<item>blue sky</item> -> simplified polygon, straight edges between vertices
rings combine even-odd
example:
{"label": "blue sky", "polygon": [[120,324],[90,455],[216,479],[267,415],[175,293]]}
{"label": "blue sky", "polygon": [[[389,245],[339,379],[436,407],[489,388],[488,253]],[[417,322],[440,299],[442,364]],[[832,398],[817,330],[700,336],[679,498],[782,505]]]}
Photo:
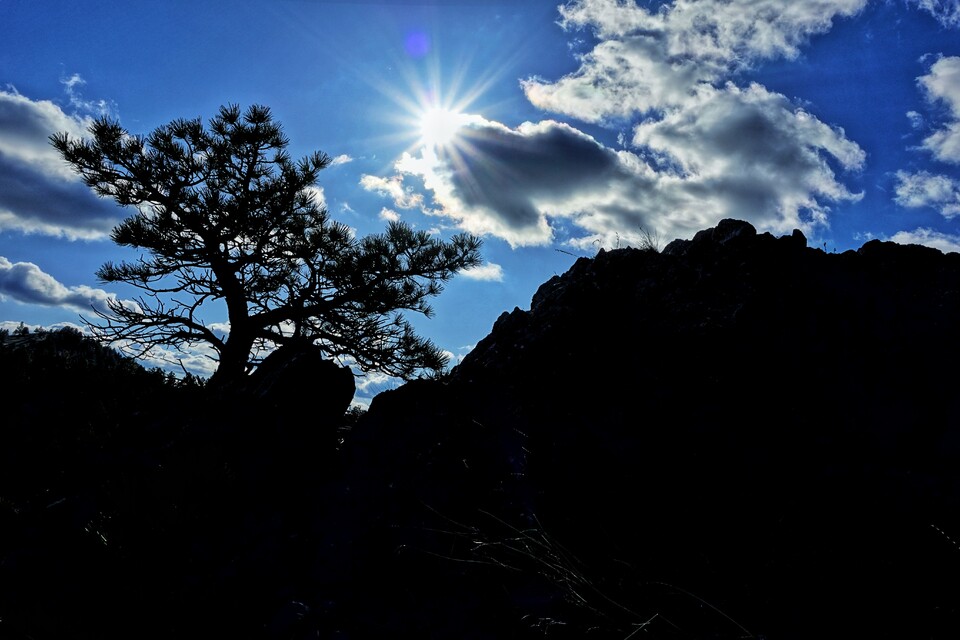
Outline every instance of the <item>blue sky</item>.
{"label": "blue sky", "polygon": [[[93,273],[105,261],[137,257],[109,242],[109,229],[129,213],[90,194],[52,150],[46,138],[57,130],[82,135],[91,118],[106,114],[134,133],[145,133],[176,118],[211,118],[223,104],[269,105],[290,139],[294,157],[320,149],[338,160],[321,174],[322,195],[333,216],[364,235],[381,231],[392,218],[447,237],[464,230],[484,235],[484,268],[458,276],[434,302],[434,319],[411,318],[420,331],[457,358],[487,334],[500,312],[526,306],[538,285],[599,248],[636,244],[648,230],[666,242],[735,216],[777,235],[801,228],[810,245],[843,252],[873,237],[960,250],[960,1],[951,0],[679,0],[672,2],[581,0],[558,6],[555,0],[352,0],[209,0],[142,2],[0,0],[0,321],[4,326],[80,324],[80,313],[114,296],[124,299],[136,293],[97,282]],[[361,381],[361,400],[392,384],[377,375]],[[195,353],[184,364],[207,374],[212,363]],[[222,322],[214,308],[208,321]]]}

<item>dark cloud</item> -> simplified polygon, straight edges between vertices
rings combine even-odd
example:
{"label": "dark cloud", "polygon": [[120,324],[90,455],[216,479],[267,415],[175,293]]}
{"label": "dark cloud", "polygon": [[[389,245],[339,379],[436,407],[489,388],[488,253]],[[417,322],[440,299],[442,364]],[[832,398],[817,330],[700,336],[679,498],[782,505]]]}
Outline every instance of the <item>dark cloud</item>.
{"label": "dark cloud", "polygon": [[0,92],[0,231],[4,229],[66,237],[72,239],[94,239],[106,237],[110,230],[123,216],[122,211],[111,202],[97,198],[77,177],[49,143],[49,136],[62,130],[78,137],[83,136],[90,121],[85,118],[68,115],[57,105],[49,101],[34,101],[9,88]]}
{"label": "dark cloud", "polygon": [[10,229],[76,238],[93,239],[106,237],[120,218],[121,210],[111,202],[97,198],[85,185],[76,181],[65,181],[61,178],[37,170],[33,167],[14,161],[0,152],[0,229]]}
{"label": "dark cloud", "polygon": [[542,214],[538,204],[565,200],[585,190],[590,190],[600,181],[617,179],[622,172],[616,153],[604,147],[591,138],[564,124],[548,121],[514,131],[501,126],[475,126],[465,130],[456,146],[451,145],[438,152],[438,160],[456,169],[450,176],[454,194],[466,208],[484,207],[503,225],[523,234],[540,228]]}
{"label": "dark cloud", "polygon": [[607,148],[591,137],[568,125],[552,121],[525,123],[515,129],[474,116],[452,142],[437,148],[425,146],[416,157],[406,153],[396,165],[399,174],[389,180],[397,186],[395,197],[408,198],[408,187],[399,188],[406,175],[420,177],[439,209],[430,211],[454,219],[461,227],[476,233],[488,233],[503,238],[515,246],[542,244],[550,241],[553,233],[548,218],[573,217],[579,222],[607,206],[621,204],[624,197],[650,181],[649,168],[631,154]]}

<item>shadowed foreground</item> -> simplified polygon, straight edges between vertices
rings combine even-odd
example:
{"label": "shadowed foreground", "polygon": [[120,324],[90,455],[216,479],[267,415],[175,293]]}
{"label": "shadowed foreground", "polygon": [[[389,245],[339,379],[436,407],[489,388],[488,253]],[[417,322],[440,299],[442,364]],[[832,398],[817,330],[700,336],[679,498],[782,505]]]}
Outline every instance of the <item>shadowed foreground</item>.
{"label": "shadowed foreground", "polygon": [[130,367],[83,342],[45,353],[41,341],[0,347],[11,420],[0,434],[0,634],[15,638],[168,638],[200,635],[277,638],[363,638],[390,635],[438,638],[859,638],[956,638],[960,632],[960,510],[960,405],[954,364],[960,355],[960,255],[873,241],[856,251],[830,255],[807,247],[802,234],[776,238],[730,219],[659,252],[623,249],[584,259],[540,287],[528,311],[507,312],[462,364],[443,381],[418,381],[379,396],[363,418],[345,414],[353,381],[314,352],[280,353],[241,389],[217,393]]}

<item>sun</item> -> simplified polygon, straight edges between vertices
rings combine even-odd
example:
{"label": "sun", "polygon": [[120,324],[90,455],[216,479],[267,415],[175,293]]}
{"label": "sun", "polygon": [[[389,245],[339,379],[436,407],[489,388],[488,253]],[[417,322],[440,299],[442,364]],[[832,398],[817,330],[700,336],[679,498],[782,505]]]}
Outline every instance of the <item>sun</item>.
{"label": "sun", "polygon": [[455,142],[461,128],[470,123],[473,119],[470,115],[451,109],[440,107],[431,107],[424,110],[420,116],[419,122],[420,140],[421,144],[429,147],[438,148],[450,145]]}
{"label": "sun", "polygon": [[476,148],[485,137],[484,129],[495,124],[480,115],[485,109],[496,109],[498,104],[487,97],[487,92],[502,78],[505,67],[495,64],[484,64],[481,70],[467,60],[453,66],[453,71],[442,72],[439,57],[429,56],[415,65],[400,65],[390,77],[374,82],[374,86],[387,100],[387,107],[384,111],[383,120],[390,123],[389,131],[377,139],[381,144],[403,148],[388,163],[383,170],[388,171],[400,161],[417,164],[419,173],[427,166],[439,170],[443,167],[462,168],[477,154]]}

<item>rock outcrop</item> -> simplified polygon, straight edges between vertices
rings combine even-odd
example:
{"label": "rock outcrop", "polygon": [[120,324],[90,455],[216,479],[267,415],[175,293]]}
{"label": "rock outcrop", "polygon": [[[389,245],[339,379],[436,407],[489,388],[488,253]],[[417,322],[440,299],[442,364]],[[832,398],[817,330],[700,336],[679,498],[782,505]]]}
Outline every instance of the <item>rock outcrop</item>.
{"label": "rock outcrop", "polygon": [[[833,255],[809,247],[799,230],[784,238],[758,233],[746,222],[726,220],[689,240],[672,242],[661,252],[626,249],[602,252],[539,287],[528,311],[516,309],[499,317],[492,331],[443,382],[419,382],[379,395],[347,445],[357,473],[374,473],[358,485],[390,506],[394,526],[410,531],[440,528],[436,513],[467,528],[480,553],[462,551],[456,560],[525,564],[597,619],[530,603],[527,620],[565,622],[551,630],[578,637],[593,627],[622,638],[647,621],[656,637],[892,638],[947,637],[960,633],[960,590],[953,578],[960,561],[960,406],[955,365],[960,355],[960,255],[872,240],[858,250]],[[561,546],[510,548],[508,526]],[[402,543],[437,552],[444,541],[415,534]],[[576,566],[561,566],[560,557],[577,558]]]}

